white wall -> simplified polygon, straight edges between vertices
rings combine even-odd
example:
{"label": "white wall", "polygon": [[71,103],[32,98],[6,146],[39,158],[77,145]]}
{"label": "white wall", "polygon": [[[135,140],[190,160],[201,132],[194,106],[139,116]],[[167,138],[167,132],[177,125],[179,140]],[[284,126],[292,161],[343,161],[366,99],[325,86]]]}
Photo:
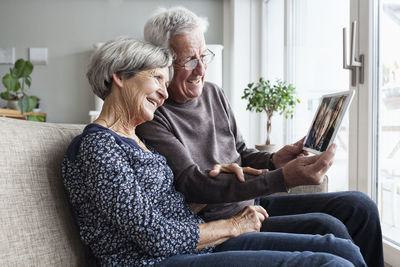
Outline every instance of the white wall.
{"label": "white wall", "polygon": [[[47,113],[47,121],[52,122],[85,123],[89,121],[88,111],[94,107],[94,100],[85,76],[86,67],[91,53],[92,45],[97,42],[102,42],[123,35],[131,36],[139,39],[143,39],[143,27],[146,20],[157,7],[184,6],[201,16],[208,17],[211,26],[206,34],[206,43],[223,44],[223,1],[207,0],[112,0],[2,0],[0,4],[0,48],[16,47],[16,58],[28,58],[28,47],[47,47],[49,56],[48,65],[36,65],[32,77],[32,86],[28,90],[28,94],[37,95],[41,100],[41,110]],[[8,70],[10,65],[0,65],[0,74],[1,78]],[[0,107],[6,106],[5,101],[1,100]],[[0,84],[0,91],[4,90],[4,86]]]}

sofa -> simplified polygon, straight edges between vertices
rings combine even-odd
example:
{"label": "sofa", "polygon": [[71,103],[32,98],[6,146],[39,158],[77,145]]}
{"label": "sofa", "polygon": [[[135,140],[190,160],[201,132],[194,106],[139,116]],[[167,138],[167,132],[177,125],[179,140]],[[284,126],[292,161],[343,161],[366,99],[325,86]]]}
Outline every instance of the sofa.
{"label": "sofa", "polygon": [[76,125],[44,123],[5,118],[0,118],[0,223],[1,227],[0,234],[0,266],[84,266],[85,258],[84,248],[80,240],[78,228],[73,219],[61,177],[60,168],[64,153],[72,138],[82,132],[84,125]]}
{"label": "sofa", "polygon": [[[44,123],[4,118],[0,118],[0,257],[0,266],[85,266],[85,249],[79,238],[79,230],[73,218],[61,177],[60,168],[64,154],[73,137],[82,132],[84,125]],[[327,191],[327,182],[320,186],[311,186],[293,188],[292,193],[316,192]]]}

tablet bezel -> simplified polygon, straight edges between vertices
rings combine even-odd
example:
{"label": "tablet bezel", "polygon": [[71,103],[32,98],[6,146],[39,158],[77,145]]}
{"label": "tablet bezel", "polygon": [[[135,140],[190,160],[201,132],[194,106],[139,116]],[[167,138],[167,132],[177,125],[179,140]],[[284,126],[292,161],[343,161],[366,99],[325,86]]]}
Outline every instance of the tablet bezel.
{"label": "tablet bezel", "polygon": [[[326,94],[322,96],[321,97],[319,105],[315,113],[311,124],[308,130],[307,135],[304,140],[303,145],[303,150],[308,151],[315,154],[320,154],[325,151],[316,150],[316,149],[311,147],[305,146],[311,132],[313,128],[315,121],[320,110],[321,109],[325,99],[330,98],[334,98],[343,96],[347,96],[340,111],[335,124],[334,123],[335,128],[330,139],[328,144],[326,147],[328,148],[333,142],[339,129],[343,119],[349,107],[351,102],[354,95],[354,90],[349,90],[347,91],[343,91],[335,93]],[[328,110],[327,109],[324,113],[328,112]]]}

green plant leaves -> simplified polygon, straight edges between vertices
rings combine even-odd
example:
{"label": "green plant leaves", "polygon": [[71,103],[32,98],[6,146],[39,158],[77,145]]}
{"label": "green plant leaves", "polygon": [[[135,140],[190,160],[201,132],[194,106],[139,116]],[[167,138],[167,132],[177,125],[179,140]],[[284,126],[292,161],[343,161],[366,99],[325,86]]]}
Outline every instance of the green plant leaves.
{"label": "green plant leaves", "polygon": [[294,96],[296,92],[294,87],[290,84],[284,81],[278,80],[272,86],[270,81],[260,77],[256,83],[249,83],[247,88],[245,88],[243,93],[242,99],[247,99],[248,101],[247,108],[245,109],[252,111],[261,112],[265,111],[270,116],[272,116],[273,112],[279,112],[279,114],[285,113],[285,117],[293,117],[294,106],[301,101]]}
{"label": "green plant leaves", "polygon": [[267,137],[266,144],[270,144],[271,119],[274,113],[277,112],[282,115],[283,113],[286,118],[293,117],[294,108],[296,103],[300,103],[300,100],[296,98],[296,92],[293,86],[284,81],[278,80],[272,86],[270,81],[260,77],[257,82],[248,84],[247,88],[244,89],[242,99],[247,99],[248,103],[246,109],[250,111],[262,112],[266,112],[267,116]]}
{"label": "green plant leaves", "polygon": [[33,69],[33,64],[29,61],[28,60],[26,61],[23,59],[18,59],[15,63],[14,67],[16,76],[19,78],[25,78],[29,76],[32,73]]}
{"label": "green plant leaves", "polygon": [[2,99],[9,100],[19,100],[19,106],[22,113],[27,111],[31,111],[36,105],[39,99],[33,96],[29,97],[26,94],[24,90],[25,85],[30,88],[32,80],[30,76],[32,72],[34,67],[32,63],[28,60],[18,59],[15,63],[13,68],[10,68],[10,71],[2,77],[2,82],[7,91],[1,93],[0,96]]}
{"label": "green plant leaves", "polygon": [[31,77],[29,76],[30,77],[26,77],[24,80],[26,85],[29,87],[31,86]]}
{"label": "green plant leaves", "polygon": [[10,91],[16,92],[21,86],[20,82],[19,82],[17,77],[13,74],[5,74],[7,75],[3,76],[2,81],[3,85]]}
{"label": "green plant leaves", "polygon": [[38,101],[38,98],[34,96],[29,96],[25,95],[20,99],[18,101],[18,105],[21,111],[21,113],[29,112],[33,110],[36,106]]}
{"label": "green plant leaves", "polygon": [[28,120],[32,121],[45,122],[45,117],[42,115],[28,115],[27,117],[27,121]]}
{"label": "green plant leaves", "polygon": [[7,91],[5,92],[0,93],[0,97],[5,100],[12,100],[13,96]]}

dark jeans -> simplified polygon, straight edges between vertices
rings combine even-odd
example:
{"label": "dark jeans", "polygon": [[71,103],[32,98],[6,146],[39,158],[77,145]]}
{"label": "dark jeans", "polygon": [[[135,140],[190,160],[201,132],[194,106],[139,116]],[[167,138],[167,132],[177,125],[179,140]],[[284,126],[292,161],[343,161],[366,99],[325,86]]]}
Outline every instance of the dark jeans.
{"label": "dark jeans", "polygon": [[379,216],[377,208],[374,202],[366,195],[360,192],[354,191],[348,191],[346,192],[297,195],[288,195],[270,196],[259,199],[259,205],[263,206],[267,211],[270,217],[264,221],[261,231],[268,232],[302,233],[307,234],[321,234],[332,233],[337,237],[351,239],[359,248],[368,266],[373,267],[378,267],[383,266],[383,258],[382,237]]}
{"label": "dark jeans", "polygon": [[187,255],[177,255],[170,258],[161,263],[161,266],[172,266],[176,267],[185,266],[225,266],[229,267],[238,266],[249,266],[253,267],[262,266],[294,266],[298,267],[323,266],[366,266],[362,256],[358,247],[349,240],[345,239],[337,238],[330,234],[322,236],[316,235],[260,232],[258,233],[251,233],[230,239],[216,247],[214,253],[198,255],[193,254]]}

